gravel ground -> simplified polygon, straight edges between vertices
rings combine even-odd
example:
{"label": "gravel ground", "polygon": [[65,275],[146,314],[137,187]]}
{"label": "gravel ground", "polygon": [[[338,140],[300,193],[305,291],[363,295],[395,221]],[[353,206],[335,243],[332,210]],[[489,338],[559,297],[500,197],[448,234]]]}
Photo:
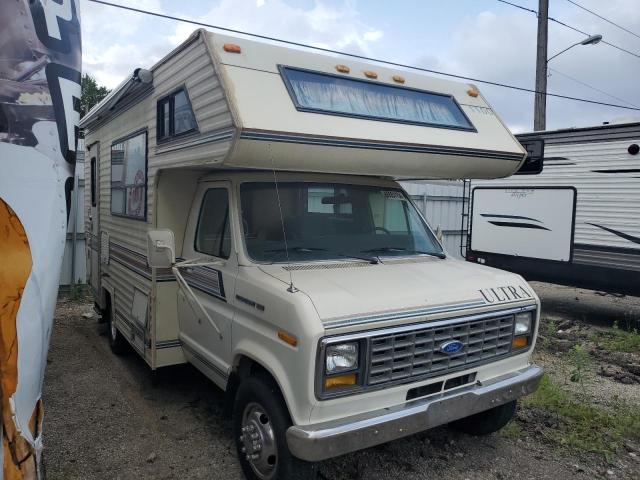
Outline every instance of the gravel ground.
{"label": "gravel ground", "polygon": [[[61,297],[58,305],[45,380],[45,461],[47,480],[96,479],[242,479],[232,440],[230,422],[222,417],[223,393],[192,367],[186,365],[170,368],[156,385],[144,362],[134,354],[123,357],[115,357],[109,349],[104,325],[82,315],[91,311],[91,302],[74,302]],[[535,425],[536,418],[520,410],[518,423],[526,426],[515,436],[502,432],[482,438],[472,437],[441,428],[325,462],[320,467],[320,479],[424,479],[445,477],[449,480],[603,478],[640,479],[640,445],[627,443],[623,452],[608,461],[599,455],[569,452],[546,440],[540,432],[546,425]],[[542,299],[545,322],[564,326],[568,332],[593,328],[587,321],[609,326],[616,320],[640,320],[640,298],[620,298],[589,291],[534,282],[534,287]],[[590,400],[606,405],[612,389],[640,406],[640,378],[623,371],[631,379],[627,384],[617,380],[615,373],[624,370],[624,361],[607,361],[608,355],[601,355],[586,374]],[[536,361],[544,365],[553,379],[566,376],[566,350],[571,346],[563,343],[562,330],[551,343],[536,354]],[[612,375],[603,376],[605,370]]]}

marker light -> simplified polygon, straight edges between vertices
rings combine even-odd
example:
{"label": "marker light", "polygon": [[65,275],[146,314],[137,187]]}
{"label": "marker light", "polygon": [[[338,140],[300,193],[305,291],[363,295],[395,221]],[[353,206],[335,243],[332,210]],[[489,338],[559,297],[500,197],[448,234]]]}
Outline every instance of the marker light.
{"label": "marker light", "polygon": [[404,84],[405,83],[405,79],[403,76],[399,75],[393,75],[392,78],[395,82]]}
{"label": "marker light", "polygon": [[225,43],[223,46],[224,51],[228,52],[229,53],[233,53],[240,54],[241,52],[241,48],[238,44]]}
{"label": "marker light", "polygon": [[471,89],[467,90],[467,94],[471,97],[475,98],[479,96],[479,92],[477,88],[473,87]]}
{"label": "marker light", "polygon": [[278,330],[278,335],[279,339],[288,344],[294,347],[297,346],[298,341],[296,336],[293,335],[285,331],[281,330],[279,332]]}
{"label": "marker light", "polygon": [[376,72],[370,71],[363,71],[364,74],[367,78],[376,79],[378,78],[378,74]]}
{"label": "marker light", "polygon": [[335,68],[336,70],[341,73],[348,73],[350,72],[350,68],[348,66],[341,64],[339,64],[335,66]]}

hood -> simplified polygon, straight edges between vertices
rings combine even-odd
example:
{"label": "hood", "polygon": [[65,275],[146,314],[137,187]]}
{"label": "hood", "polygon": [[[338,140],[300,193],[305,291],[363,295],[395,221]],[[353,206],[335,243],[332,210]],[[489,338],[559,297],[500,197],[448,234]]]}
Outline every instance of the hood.
{"label": "hood", "polygon": [[266,265],[261,267],[265,272],[289,284],[291,272],[294,286],[310,297],[325,327],[337,327],[393,318],[414,316],[513,303],[533,302],[536,297],[533,291],[520,276],[511,273],[450,258],[444,259],[421,257],[415,259],[387,259],[384,263],[370,264],[363,262],[326,262],[286,265]]}

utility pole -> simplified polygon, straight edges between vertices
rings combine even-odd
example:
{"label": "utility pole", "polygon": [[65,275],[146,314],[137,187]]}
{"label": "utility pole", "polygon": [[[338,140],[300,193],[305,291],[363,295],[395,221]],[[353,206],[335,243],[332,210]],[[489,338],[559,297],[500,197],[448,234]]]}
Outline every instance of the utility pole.
{"label": "utility pole", "polygon": [[547,80],[547,57],[548,35],[548,0],[539,0],[538,17],[537,45],[536,66],[536,76],[535,89],[537,93],[535,94],[534,117],[534,131],[546,130],[546,102]]}

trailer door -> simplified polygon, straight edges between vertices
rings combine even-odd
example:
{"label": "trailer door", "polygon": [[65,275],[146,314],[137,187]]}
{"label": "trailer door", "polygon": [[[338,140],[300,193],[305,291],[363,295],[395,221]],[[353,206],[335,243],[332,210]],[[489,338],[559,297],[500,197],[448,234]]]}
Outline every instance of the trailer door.
{"label": "trailer door", "polygon": [[100,299],[100,269],[99,210],[100,201],[99,200],[100,191],[99,184],[100,180],[99,165],[99,143],[95,143],[87,149],[88,156],[90,160],[89,169],[89,196],[88,219],[89,248],[86,249],[87,255],[87,259],[86,263],[88,280],[96,298]]}

